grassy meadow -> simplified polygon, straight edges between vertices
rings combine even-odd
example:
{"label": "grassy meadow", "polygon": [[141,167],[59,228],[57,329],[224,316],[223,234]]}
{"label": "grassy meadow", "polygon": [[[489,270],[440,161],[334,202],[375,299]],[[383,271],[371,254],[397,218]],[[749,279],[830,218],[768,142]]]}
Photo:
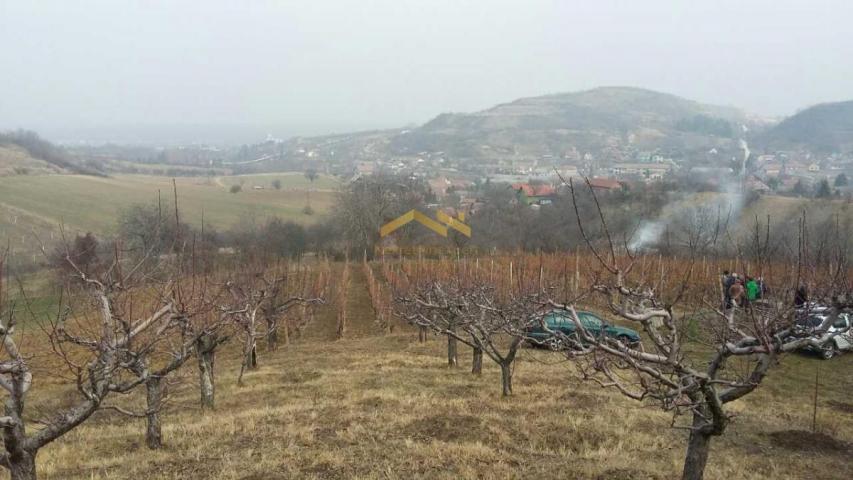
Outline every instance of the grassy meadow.
{"label": "grassy meadow", "polygon": [[[172,179],[168,177],[137,175],[118,175],[106,178],[78,175],[20,175],[0,177],[0,242],[9,244],[15,253],[30,255],[36,252],[39,241],[49,244],[58,239],[61,225],[69,232],[108,234],[113,233],[121,210],[137,203],[157,204],[159,194],[165,204],[171,204],[173,193]],[[307,224],[315,222],[330,209],[338,183],[334,178],[322,176],[312,183],[300,172],[216,177],[177,177],[176,182],[182,220],[198,226],[204,217],[205,224],[220,229],[228,229],[242,220],[255,219],[259,221],[272,216]],[[314,215],[303,214],[308,188]],[[242,192],[229,193],[230,185],[242,184]],[[281,182],[281,190],[274,189],[271,183],[276,179]]]}
{"label": "grassy meadow", "polygon": [[[248,374],[245,387],[235,386],[239,362],[235,344],[229,344],[217,361],[217,411],[210,413],[199,411],[196,368],[190,363],[182,373],[183,383],[171,387],[172,399],[163,415],[165,448],[153,452],[144,447],[144,423],[103,411],[38,454],[40,479],[180,479],[184,478],[237,479],[457,479],[461,478],[624,479],[667,479],[679,476],[687,432],[670,428],[671,416],[652,407],[623,398],[617,392],[579,381],[575,370],[556,353],[524,348],[514,370],[515,395],[501,399],[499,370],[486,360],[482,377],[470,375],[470,350],[461,347],[459,368],[447,368],[444,338],[433,337],[420,344],[414,331],[398,324],[393,334],[381,335],[369,311],[368,297],[360,277],[355,277],[348,300],[352,327],[344,339],[334,341],[335,315],[333,305],[322,307],[302,336],[275,352],[261,352],[259,369]],[[809,355],[788,355],[756,392],[728,406],[738,414],[723,437],[714,438],[706,479],[848,479],[853,473],[853,402],[849,396],[853,388],[853,354],[823,362]],[[62,398],[53,387],[37,384],[31,405],[35,411]],[[815,369],[820,367],[818,434],[810,433]]]}

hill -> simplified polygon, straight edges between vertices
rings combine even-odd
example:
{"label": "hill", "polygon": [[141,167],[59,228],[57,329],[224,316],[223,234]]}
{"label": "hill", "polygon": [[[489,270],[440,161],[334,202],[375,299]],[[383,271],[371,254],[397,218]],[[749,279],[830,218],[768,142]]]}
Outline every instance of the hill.
{"label": "hill", "polygon": [[623,146],[635,146],[642,149],[673,148],[690,150],[730,144],[739,124],[748,122],[746,115],[737,109],[703,104],[669,94],[631,87],[603,87],[590,90],[521,99],[476,113],[459,114],[449,113],[440,115],[421,127],[395,137],[392,146],[399,151],[442,150],[458,156],[532,155],[559,154],[572,149],[586,151]]}
{"label": "hill", "polygon": [[825,152],[853,152],[853,101],[846,101],[821,104],[808,108],[784,120],[760,136],[759,143],[765,146],[775,148],[804,148],[810,150]]}
{"label": "hill", "polygon": [[69,171],[55,164],[33,157],[27,150],[16,144],[10,143],[0,143],[0,176],[22,175],[33,174],[45,174],[66,173]]}
{"label": "hill", "polygon": [[22,130],[7,132],[0,132],[0,176],[15,175],[24,175],[32,173],[74,173],[90,175],[102,175],[102,173],[93,168],[77,163],[61,148],[42,138],[36,132]]}

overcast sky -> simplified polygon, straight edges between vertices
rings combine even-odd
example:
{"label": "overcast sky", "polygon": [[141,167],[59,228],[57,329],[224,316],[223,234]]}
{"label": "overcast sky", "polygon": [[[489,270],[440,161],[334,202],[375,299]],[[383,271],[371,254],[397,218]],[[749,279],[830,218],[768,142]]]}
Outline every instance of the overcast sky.
{"label": "overcast sky", "polygon": [[642,86],[710,103],[733,105],[764,115],[785,115],[816,102],[853,99],[853,3],[848,0],[561,0],[460,0],[126,1],[52,1],[0,0],[0,129],[25,127],[62,141],[76,138],[157,141],[180,132],[201,141],[250,139],[268,133],[283,136],[396,126],[423,122],[441,112],[479,110],[520,97],[610,85]]}

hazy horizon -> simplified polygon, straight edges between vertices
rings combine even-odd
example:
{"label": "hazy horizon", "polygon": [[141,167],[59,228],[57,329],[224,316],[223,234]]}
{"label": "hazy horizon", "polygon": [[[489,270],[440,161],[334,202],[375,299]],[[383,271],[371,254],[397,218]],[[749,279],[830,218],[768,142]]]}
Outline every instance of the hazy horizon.
{"label": "hazy horizon", "polygon": [[91,1],[82,6],[56,2],[0,2],[1,74],[0,129],[28,128],[56,141],[115,141],[125,143],[239,143],[271,134],[280,137],[396,127],[422,123],[440,113],[476,111],[523,97],[618,85],[652,89],[707,103],[733,106],[764,116],[784,116],[816,103],[853,99],[853,32],[847,26],[853,6],[837,1],[721,1],[710,4],[664,0],[646,2],[606,1],[596,3],[544,1],[419,2],[382,0],[355,2],[261,1],[243,5],[229,2],[121,2]]}

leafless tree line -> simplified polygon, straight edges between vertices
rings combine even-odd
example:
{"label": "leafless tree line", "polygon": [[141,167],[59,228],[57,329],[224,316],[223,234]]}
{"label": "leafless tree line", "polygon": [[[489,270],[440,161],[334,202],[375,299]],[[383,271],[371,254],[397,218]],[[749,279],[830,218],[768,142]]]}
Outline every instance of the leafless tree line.
{"label": "leafless tree line", "polygon": [[[145,442],[151,449],[163,446],[161,413],[167,399],[170,381],[178,381],[177,372],[193,359],[197,360],[201,409],[215,408],[215,359],[217,351],[230,340],[239,340],[244,360],[236,381],[241,385],[245,371],[258,366],[257,340],[263,338],[271,351],[278,347],[280,331],[286,340],[310,319],[313,307],[324,302],[330,269],[328,259],[315,259],[311,265],[300,261],[248,265],[237,271],[210,271],[202,253],[196,251],[194,239],[175,235],[168,250],[174,254],[162,255],[162,245],[151,246],[138,255],[126,256],[120,239],[113,243],[111,259],[101,259],[97,269],[79,265],[70,245],[65,248],[61,293],[55,314],[43,319],[32,310],[24,287],[13,302],[2,271],[4,257],[0,257],[0,332],[5,359],[0,364],[0,385],[6,393],[4,416],[0,417],[4,450],[0,462],[15,480],[36,479],[36,456],[41,448],[86,421],[97,412],[112,412],[146,420]],[[26,409],[33,384],[59,383],[73,390],[73,401],[55,408],[50,414]],[[144,409],[129,408],[125,397],[134,397],[137,392],[144,393]],[[17,326],[21,317],[29,317],[24,329]],[[177,207],[173,221],[179,225]]]}
{"label": "leafless tree line", "polygon": [[[626,242],[614,239],[593,189],[585,182],[595,206],[598,238],[587,236],[589,215],[581,215],[574,203],[579,231],[596,264],[588,266],[584,288],[567,290],[568,265],[563,267],[562,279],[545,275],[543,267],[522,281],[523,271],[503,270],[498,280],[484,267],[457,262],[449,268],[430,270],[419,267],[417,273],[400,268],[394,279],[398,315],[409,322],[472,347],[475,373],[479,372],[477,356],[484,352],[501,367],[502,391],[505,396],[512,392],[510,367],[530,328],[539,327],[551,331],[551,345],[576,366],[581,379],[612,389],[625,396],[673,413],[672,425],[689,432],[682,476],[685,480],[703,479],[713,437],[723,435],[733,418],[726,405],[753,392],[784,355],[810,344],[818,347],[840,332],[828,332],[842,311],[853,306],[850,295],[848,242],[840,221],[824,235],[813,237],[805,213],[798,222],[795,249],[786,252],[770,239],[770,226],[756,221],[755,232],[731,243],[738,245],[738,255],[749,259],[755,272],[768,272],[772,261],[786,259],[791,266],[780,273],[774,289],[752,305],[727,308],[720,304],[718,288],[694,282],[699,260],[715,245],[701,232],[692,233],[691,254],[679,271],[670,271],[650,272]],[[612,316],[642,332],[643,342],[633,345],[599,332],[591,332],[577,314],[582,303],[603,306]],[[829,306],[829,313],[808,337],[795,335],[796,321],[809,313],[809,305],[795,306],[794,293],[801,287],[807,288],[812,299]],[[574,324],[574,334],[549,329],[544,317],[557,314]],[[571,181],[566,183],[573,197],[578,187]],[[448,346],[451,367],[454,347]],[[693,229],[709,227],[702,221]],[[732,236],[722,228],[716,234]]]}

